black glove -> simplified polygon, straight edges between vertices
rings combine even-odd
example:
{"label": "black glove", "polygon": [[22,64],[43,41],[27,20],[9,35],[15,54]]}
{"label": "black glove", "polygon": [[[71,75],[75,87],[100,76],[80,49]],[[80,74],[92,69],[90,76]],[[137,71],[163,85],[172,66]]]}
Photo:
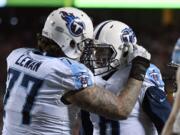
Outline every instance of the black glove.
{"label": "black glove", "polygon": [[147,68],[150,66],[150,60],[147,59],[139,56],[135,57],[132,61],[132,67],[130,73],[130,77],[131,77],[138,80],[143,81],[146,73]]}

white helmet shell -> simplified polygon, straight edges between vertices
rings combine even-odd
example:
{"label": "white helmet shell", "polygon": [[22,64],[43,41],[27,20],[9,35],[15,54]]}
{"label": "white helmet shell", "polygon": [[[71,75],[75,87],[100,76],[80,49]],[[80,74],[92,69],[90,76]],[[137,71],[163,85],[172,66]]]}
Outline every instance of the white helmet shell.
{"label": "white helmet shell", "polygon": [[172,55],[172,60],[170,65],[175,67],[179,67],[180,65],[180,39],[179,37],[176,43],[175,43]]}
{"label": "white helmet shell", "polygon": [[114,58],[113,62],[111,62],[111,66],[114,67],[120,66],[126,63],[127,59],[127,57],[124,57],[124,53],[126,52],[127,53],[129,48],[125,45],[130,44],[135,44],[137,43],[137,39],[134,32],[133,31],[129,26],[124,23],[123,23],[119,21],[113,20],[109,20],[101,23],[95,28],[94,35],[94,39],[95,39],[97,43],[102,44],[108,44],[112,46],[114,51],[115,51],[114,54],[116,56],[112,57]]}
{"label": "white helmet shell", "polygon": [[[78,45],[82,43],[84,40],[93,38],[93,26],[92,22],[90,18],[87,14],[80,10],[75,8],[70,7],[66,7],[64,8],[60,8],[50,13],[45,23],[44,27],[42,31],[42,35],[52,40],[58,44],[67,57],[74,59],[78,59],[81,55],[82,53],[79,48]],[[74,45],[72,47],[72,41]]]}

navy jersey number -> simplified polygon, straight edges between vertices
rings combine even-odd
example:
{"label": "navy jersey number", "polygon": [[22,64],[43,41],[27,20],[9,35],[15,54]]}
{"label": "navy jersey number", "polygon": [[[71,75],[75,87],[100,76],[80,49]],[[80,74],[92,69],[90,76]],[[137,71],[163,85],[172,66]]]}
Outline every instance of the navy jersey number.
{"label": "navy jersey number", "polygon": [[100,135],[105,135],[106,133],[106,132],[107,127],[108,123],[111,129],[111,133],[108,134],[115,135],[120,135],[119,130],[120,126],[119,128],[119,122],[117,121],[107,119],[101,116],[100,117],[100,121],[99,125],[100,129]]}
{"label": "navy jersey number", "polygon": [[[43,81],[42,80],[26,74],[24,74],[21,81],[17,81],[21,73],[20,71],[10,68],[8,71],[8,81],[6,93],[4,99],[4,108],[7,103],[10,96],[11,91],[13,87],[16,83],[21,82],[18,85],[22,86],[27,89],[29,85],[30,82],[33,83],[33,84],[26,98],[26,100],[23,106],[22,111],[22,123],[25,124],[30,124],[30,112],[32,108],[34,101],[39,89],[40,89],[41,86]],[[4,115],[5,117],[5,113],[4,111]]]}

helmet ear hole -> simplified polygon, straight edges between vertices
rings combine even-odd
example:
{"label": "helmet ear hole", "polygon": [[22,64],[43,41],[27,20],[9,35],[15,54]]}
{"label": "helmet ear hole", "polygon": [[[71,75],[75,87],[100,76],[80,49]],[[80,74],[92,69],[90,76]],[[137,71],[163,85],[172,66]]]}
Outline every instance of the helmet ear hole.
{"label": "helmet ear hole", "polygon": [[75,47],[75,42],[76,41],[72,40],[70,42],[70,47],[74,49],[76,46]]}
{"label": "helmet ear hole", "polygon": [[129,51],[127,46],[126,45],[123,49],[123,55],[121,56],[126,57],[127,56]]}
{"label": "helmet ear hole", "polygon": [[127,51],[123,53],[123,57],[126,57],[128,55],[128,51]]}

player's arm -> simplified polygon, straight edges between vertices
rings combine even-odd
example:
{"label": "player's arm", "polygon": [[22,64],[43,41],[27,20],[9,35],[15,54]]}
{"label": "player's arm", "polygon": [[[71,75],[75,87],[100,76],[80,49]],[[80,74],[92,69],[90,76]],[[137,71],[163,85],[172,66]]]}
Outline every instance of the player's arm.
{"label": "player's arm", "polygon": [[180,109],[179,110],[180,106],[180,85],[179,87],[180,83],[180,69],[179,67],[176,75],[176,77],[178,89],[176,96],[176,98],[174,102],[172,110],[168,119],[166,123],[162,132],[162,135],[171,135],[173,132],[173,126],[177,115]]}
{"label": "player's arm", "polygon": [[172,111],[170,114],[168,119],[163,129],[162,134],[163,135],[171,135],[173,132],[173,126],[177,115],[178,113],[178,109],[179,111],[178,107],[180,107],[180,103],[179,105],[180,99],[180,93],[178,90],[177,94],[177,98],[179,99],[175,100]]}
{"label": "player's arm", "polygon": [[142,84],[142,81],[137,80],[133,78],[130,78],[127,83],[126,87],[120,95],[118,95],[118,96],[108,91],[103,88],[96,86],[90,87],[77,92],[67,93],[67,95],[65,95],[66,100],[71,103],[78,106],[87,111],[99,114],[100,115],[113,119],[125,119],[129,113],[129,108],[133,108],[134,105],[137,98],[139,94],[140,88]]}
{"label": "player's arm", "polygon": [[[145,53],[145,50],[140,50],[144,52],[144,54],[139,57],[140,56],[136,57],[132,60],[132,66],[129,78],[127,84],[119,95],[116,95],[108,91],[103,88],[96,86],[91,87],[81,90],[77,92],[71,92],[64,95],[63,98],[67,101],[73,104],[78,106],[87,111],[96,113],[103,116],[113,119],[126,119],[134,106],[135,103],[137,99],[141,88],[142,82],[144,79],[145,74],[146,70],[149,66],[150,60],[149,62],[150,56],[150,54],[146,51]],[[144,56],[147,55],[148,53],[148,58]]]}
{"label": "player's arm", "polygon": [[163,90],[160,89],[156,86],[152,86],[148,88],[147,89],[143,100],[142,107],[143,109],[152,121],[156,127],[157,130],[159,134],[161,133],[164,126],[168,118],[171,111],[171,106],[167,99],[166,94]]}
{"label": "player's arm", "polygon": [[155,65],[151,64],[146,73],[146,75],[142,89],[141,98],[142,104],[142,108],[143,110],[149,117],[154,124],[159,134],[161,133],[164,126],[168,118],[171,111],[171,106],[168,100],[167,99],[166,94],[164,88],[164,84],[160,71]]}

